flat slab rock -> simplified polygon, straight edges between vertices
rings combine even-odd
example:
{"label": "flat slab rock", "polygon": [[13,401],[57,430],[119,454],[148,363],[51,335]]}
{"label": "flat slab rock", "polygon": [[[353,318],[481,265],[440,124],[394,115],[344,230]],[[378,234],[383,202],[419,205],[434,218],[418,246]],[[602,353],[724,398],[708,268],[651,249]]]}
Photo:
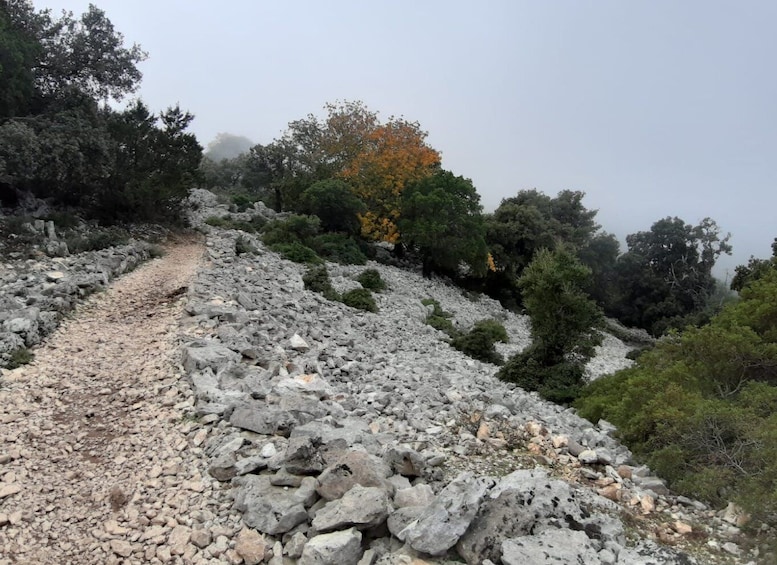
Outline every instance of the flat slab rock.
{"label": "flat slab rock", "polygon": [[567,565],[571,564],[592,565],[601,565],[602,562],[593,543],[583,532],[557,529],[544,531],[537,535],[507,540],[502,543],[502,556],[501,561],[503,565]]}

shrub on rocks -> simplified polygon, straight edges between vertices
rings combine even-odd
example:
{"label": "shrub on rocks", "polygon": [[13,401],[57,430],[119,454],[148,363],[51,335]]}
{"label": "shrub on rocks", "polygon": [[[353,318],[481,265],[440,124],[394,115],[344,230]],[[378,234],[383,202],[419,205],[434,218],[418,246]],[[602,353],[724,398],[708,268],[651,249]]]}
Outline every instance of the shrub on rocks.
{"label": "shrub on rocks", "polygon": [[447,334],[453,338],[456,334],[456,330],[451,321],[452,314],[444,311],[441,307],[438,301],[432,298],[428,298],[421,301],[424,306],[433,306],[433,311],[427,315],[426,323],[434,328]]}
{"label": "shrub on rocks", "polygon": [[8,361],[5,365],[6,368],[12,370],[24,365],[28,364],[34,360],[34,354],[30,350],[24,347],[21,347],[11,352]]}
{"label": "shrub on rocks", "polygon": [[286,218],[269,222],[264,226],[262,240],[268,245],[281,244],[302,243],[306,244],[320,232],[320,219],[314,216],[292,215]]}
{"label": "shrub on rocks", "polygon": [[386,283],[381,277],[380,273],[375,269],[368,269],[359,274],[356,280],[365,288],[376,292],[380,292],[386,288]]}
{"label": "shrub on rocks", "polygon": [[584,367],[581,363],[571,362],[563,362],[552,365],[547,365],[541,361],[542,355],[537,353],[534,346],[530,346],[528,349],[510,358],[499,371],[498,376],[501,380],[514,383],[526,390],[537,391],[543,399],[560,404],[567,404],[574,401],[580,394],[583,384]]}
{"label": "shrub on rocks", "polygon": [[339,300],[340,297],[332,285],[325,264],[310,268],[303,276],[303,282],[306,289],[322,294],[326,298],[330,300]]}
{"label": "shrub on rocks", "polygon": [[478,330],[477,331],[485,334],[494,342],[508,343],[509,339],[504,325],[495,319],[484,319],[475,323],[472,331]]}
{"label": "shrub on rocks", "polygon": [[595,346],[601,342],[603,336],[597,329],[602,326],[603,316],[595,302],[584,291],[591,272],[572,253],[562,247],[553,251],[545,249],[538,252],[518,282],[523,294],[525,307],[531,319],[531,332],[533,343],[528,349],[512,357],[497,375],[500,379],[514,383],[527,390],[538,391],[543,398],[559,403],[567,403],[573,401],[583,385],[584,364],[593,355]]}
{"label": "shrub on rocks", "polygon": [[362,251],[357,243],[350,237],[341,233],[325,233],[317,236],[310,241],[310,246],[321,256],[330,261],[350,265],[363,265],[367,262],[367,258]]}
{"label": "shrub on rocks", "polygon": [[324,261],[318,256],[314,250],[299,242],[296,241],[291,243],[277,243],[270,245],[270,249],[278,253],[286,259],[298,263],[319,264]]}
{"label": "shrub on rocks", "polygon": [[496,341],[507,342],[508,338],[504,326],[496,320],[481,320],[475,324],[471,330],[465,334],[456,335],[452,340],[451,345],[458,350],[475,359],[499,365],[503,364],[503,358],[496,350],[494,345]]}
{"label": "shrub on rocks", "polygon": [[255,233],[263,228],[266,222],[266,220],[260,216],[255,216],[248,221],[234,219],[228,216],[221,217],[217,216],[211,216],[204,221],[208,225],[225,229],[232,229],[244,231],[248,233]]}
{"label": "shrub on rocks", "polygon": [[244,211],[251,207],[256,200],[256,199],[246,194],[233,194],[231,198],[232,203],[237,211],[240,212]]}
{"label": "shrub on rocks", "polygon": [[72,233],[65,237],[65,242],[70,253],[79,253],[89,251],[95,251],[128,244],[129,239],[129,235],[127,231],[117,227],[111,227],[109,228],[100,228],[88,233]]}
{"label": "shrub on rocks", "polygon": [[369,290],[362,288],[357,288],[344,293],[341,298],[341,301],[348,306],[370,312],[377,312],[378,310],[377,306],[371,292]]}

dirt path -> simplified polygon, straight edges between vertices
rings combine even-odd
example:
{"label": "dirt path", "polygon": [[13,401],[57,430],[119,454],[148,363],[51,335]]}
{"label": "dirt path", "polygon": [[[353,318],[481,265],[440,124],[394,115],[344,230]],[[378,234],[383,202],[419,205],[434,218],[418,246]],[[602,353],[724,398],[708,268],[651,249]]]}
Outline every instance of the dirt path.
{"label": "dirt path", "polygon": [[219,563],[215,542],[234,533],[217,524],[219,498],[198,456],[208,431],[186,415],[192,403],[188,384],[180,378],[176,345],[182,295],[203,257],[203,245],[189,243],[172,246],[164,257],[152,261],[115,282],[106,292],[93,296],[37,350],[34,363],[6,374],[0,382],[0,565],[23,563]]}

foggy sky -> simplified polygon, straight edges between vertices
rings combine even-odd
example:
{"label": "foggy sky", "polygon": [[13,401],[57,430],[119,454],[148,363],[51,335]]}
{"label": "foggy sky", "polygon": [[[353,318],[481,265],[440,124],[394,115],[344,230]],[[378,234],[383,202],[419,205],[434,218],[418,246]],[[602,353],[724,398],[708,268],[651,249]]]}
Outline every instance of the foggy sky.
{"label": "foggy sky", "polygon": [[[517,1],[311,1],[94,0],[129,42],[138,42],[151,56],[140,67],[144,75],[139,95],[156,111],[178,102],[197,116],[192,127],[204,147],[220,132],[231,132],[264,144],[279,136],[288,122],[311,113],[322,115],[326,101],[361,100],[385,119],[394,114],[420,123],[429,133],[428,142],[442,153],[444,168],[472,179],[488,212],[521,189],[536,188],[552,196],[564,189],[585,191],[585,206],[599,210],[598,223],[623,240],[625,234],[648,229],[653,222],[670,214],[695,224],[708,215],[733,234],[734,257],[720,260],[719,276],[753,255],[767,258],[777,230],[777,75],[773,67],[777,46],[777,3],[770,1]],[[35,0],[35,6],[84,12],[89,2],[73,0]]]}

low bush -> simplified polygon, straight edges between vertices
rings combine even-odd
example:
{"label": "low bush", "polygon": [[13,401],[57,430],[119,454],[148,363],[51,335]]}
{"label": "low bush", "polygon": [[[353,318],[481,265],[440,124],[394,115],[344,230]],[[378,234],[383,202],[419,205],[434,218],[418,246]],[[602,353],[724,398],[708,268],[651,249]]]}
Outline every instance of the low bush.
{"label": "low bush", "polygon": [[354,308],[370,312],[377,312],[378,310],[377,306],[371,292],[369,290],[362,288],[358,288],[346,292],[342,295],[341,300],[344,304]]}
{"label": "low bush", "polygon": [[121,228],[115,227],[109,227],[105,228],[99,228],[93,231],[86,233],[71,233],[65,236],[65,241],[71,253],[77,253],[89,251],[95,251],[117,246],[126,245],[129,241],[129,235],[127,231]]}
{"label": "low bush", "polygon": [[255,200],[249,196],[245,194],[236,194],[231,196],[232,203],[235,207],[238,212],[241,212],[253,206]]}
{"label": "low bush", "polygon": [[495,320],[490,319],[478,321],[468,333],[456,335],[451,341],[451,345],[458,350],[477,360],[494,364],[499,365],[503,364],[503,358],[495,349],[495,341],[506,342],[508,339],[506,331],[503,325]]}
{"label": "low bush", "polygon": [[34,354],[28,349],[24,347],[20,347],[11,352],[9,360],[6,364],[6,368],[11,370],[30,363],[34,360]]}
{"label": "low bush", "polygon": [[380,273],[375,269],[368,269],[361,272],[356,280],[365,288],[376,292],[380,292],[386,288],[386,283],[381,277]]}
{"label": "low bush", "polygon": [[473,329],[470,331],[477,331],[485,334],[494,342],[508,343],[509,339],[506,330],[503,324],[496,320],[492,319],[484,319],[475,323]]}
{"label": "low bush", "polygon": [[569,404],[579,397],[583,384],[584,366],[577,362],[562,362],[552,365],[547,365],[543,360],[543,353],[537,353],[535,346],[530,346],[527,350],[511,357],[501,368],[497,374],[498,378],[504,381],[513,383],[528,391],[536,391],[546,400],[560,404]]}
{"label": "low bush", "polygon": [[324,261],[318,256],[314,250],[296,241],[291,243],[276,243],[270,245],[270,249],[278,253],[284,258],[294,262],[300,263],[319,264]]}
{"label": "low bush", "polygon": [[338,301],[341,298],[332,286],[325,264],[313,267],[309,268],[303,276],[303,282],[306,289],[322,294],[326,299]]}
{"label": "low bush", "polygon": [[203,221],[207,224],[214,227],[220,227],[226,229],[230,227],[231,221],[228,217],[210,216]]}
{"label": "low bush", "polygon": [[344,234],[338,233],[327,233],[316,236],[310,240],[310,246],[321,256],[330,261],[344,264],[363,265],[367,262],[367,258],[361,250],[358,244],[350,237]]}
{"label": "low bush", "polygon": [[317,235],[320,229],[320,219],[314,216],[292,215],[286,218],[269,222],[262,228],[263,234],[262,239],[266,244],[271,245],[276,244],[301,243],[307,246],[309,241]]}
{"label": "low bush", "polygon": [[47,215],[44,219],[48,221],[52,221],[58,230],[64,230],[78,227],[82,220],[72,212],[64,211],[55,211]]}
{"label": "low bush", "polygon": [[455,337],[458,333],[450,319],[453,316],[450,313],[443,311],[438,301],[432,298],[428,298],[421,301],[424,306],[433,306],[433,311],[427,315],[425,322],[434,328],[445,333],[451,337]]}

